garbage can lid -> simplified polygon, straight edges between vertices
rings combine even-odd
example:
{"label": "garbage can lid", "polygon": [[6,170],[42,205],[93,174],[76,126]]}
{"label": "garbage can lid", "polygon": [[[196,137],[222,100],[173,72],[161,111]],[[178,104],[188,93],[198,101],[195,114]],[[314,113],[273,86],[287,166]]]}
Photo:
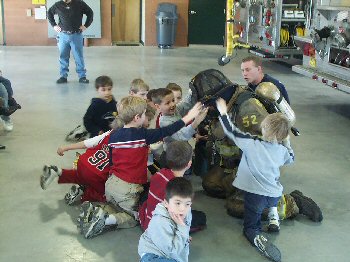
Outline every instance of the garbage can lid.
{"label": "garbage can lid", "polygon": [[158,16],[158,13],[163,12],[167,12],[171,13],[176,16],[177,10],[177,6],[175,4],[167,3],[159,3],[158,5],[157,14]]}

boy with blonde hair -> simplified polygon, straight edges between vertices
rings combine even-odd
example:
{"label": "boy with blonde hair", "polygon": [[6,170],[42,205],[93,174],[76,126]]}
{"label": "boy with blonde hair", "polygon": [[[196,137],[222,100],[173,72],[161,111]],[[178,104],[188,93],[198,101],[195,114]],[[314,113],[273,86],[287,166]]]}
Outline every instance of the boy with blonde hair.
{"label": "boy with blonde hair", "polygon": [[129,95],[131,96],[135,96],[140,97],[144,99],[147,99],[147,94],[150,88],[149,87],[142,79],[134,79],[131,83],[129,91]]}
{"label": "boy with blonde hair", "polygon": [[112,164],[110,172],[110,176],[106,182],[105,186],[106,200],[111,203],[123,212],[118,213],[123,217],[111,216],[101,208],[96,208],[93,212],[91,222],[84,226],[83,233],[86,238],[90,238],[99,234],[109,225],[114,225],[122,229],[124,224],[130,224],[130,220],[138,219],[137,206],[140,194],[143,190],[143,186],[147,181],[147,161],[149,145],[158,141],[176,132],[197,116],[201,111],[201,106],[199,102],[189,111],[187,115],[172,125],[158,129],[147,129],[142,127],[146,117],[145,115],[147,104],[145,100],[141,98],[133,96],[129,96],[122,99],[118,107],[119,116],[124,123],[123,127],[111,133],[109,142]]}
{"label": "boy with blonde hair", "polygon": [[234,126],[227,114],[227,106],[225,100],[221,99],[217,99],[217,108],[220,114],[220,121],[227,136],[234,141],[237,146],[243,151],[242,157],[238,168],[236,177],[232,185],[244,191],[244,224],[243,233],[248,240],[252,245],[256,246],[259,251],[268,258],[274,261],[281,261],[281,254],[278,248],[271,243],[266,237],[261,234],[261,217],[262,213],[265,208],[271,208],[270,212],[275,214],[278,220],[277,205],[279,199],[282,195],[283,188],[279,181],[280,173],[279,167],[294,162],[294,152],[290,146],[289,137],[290,124],[287,118],[281,113],[276,113],[268,115],[261,123],[262,131],[262,139],[240,131],[237,127]]}
{"label": "boy with blonde hair", "polygon": [[[77,143],[60,146],[57,150],[58,155],[63,156],[66,151],[81,149],[88,149],[84,153],[79,155],[76,161],[76,167],[72,169],[62,169],[54,165],[45,165],[43,169],[43,174],[40,179],[40,184],[43,190],[46,190],[55,178],[58,177],[58,184],[67,183],[74,184],[65,196],[65,200],[68,205],[72,205],[79,200],[82,202],[86,201],[95,202],[105,202],[105,183],[108,178],[110,169],[109,160],[109,152],[108,143],[110,134],[112,130],[110,130],[100,135]],[[143,127],[148,128],[150,120],[154,118],[155,111],[149,106],[147,106],[146,117]],[[123,126],[122,122],[115,119],[111,126],[113,130],[120,128]]]}

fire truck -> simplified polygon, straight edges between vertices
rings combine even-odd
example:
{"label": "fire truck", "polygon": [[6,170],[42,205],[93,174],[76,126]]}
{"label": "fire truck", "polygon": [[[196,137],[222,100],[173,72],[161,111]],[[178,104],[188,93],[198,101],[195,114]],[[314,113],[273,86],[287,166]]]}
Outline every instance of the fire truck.
{"label": "fire truck", "polygon": [[227,0],[226,17],[226,54],[217,59],[220,66],[229,62],[235,49],[240,47],[248,48],[249,52],[265,59],[279,59],[302,58],[302,65],[293,66],[292,70],[344,92],[350,93],[350,0]]}

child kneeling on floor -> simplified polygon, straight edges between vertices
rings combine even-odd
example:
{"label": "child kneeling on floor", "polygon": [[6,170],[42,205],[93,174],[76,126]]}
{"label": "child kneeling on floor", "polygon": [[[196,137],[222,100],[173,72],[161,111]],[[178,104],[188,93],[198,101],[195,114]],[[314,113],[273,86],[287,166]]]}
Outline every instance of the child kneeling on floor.
{"label": "child kneeling on floor", "polygon": [[192,218],[191,211],[191,206],[194,193],[190,181],[182,177],[176,177],[167,183],[165,195],[165,200],[157,205],[153,213],[153,216],[147,229],[141,236],[139,241],[138,252],[141,258],[141,262],[163,261],[166,262],[187,262],[189,254],[189,246],[191,239],[189,235],[190,227]]}
{"label": "child kneeling on floor", "polygon": [[[54,165],[45,165],[43,169],[43,173],[40,179],[40,185],[45,191],[55,178],[58,177],[58,184],[69,183],[73,183],[74,184],[65,196],[65,200],[68,205],[72,205],[79,201],[101,202],[105,202],[105,183],[108,178],[110,169],[109,158],[109,150],[108,143],[111,131],[122,127],[123,123],[120,119],[116,119],[111,123],[112,130],[95,137],[84,140],[84,141],[72,144],[61,146],[57,149],[57,154],[63,156],[66,151],[81,149],[87,149],[83,154],[79,154],[75,162],[74,161],[75,167],[72,169],[62,169]],[[149,106],[148,106],[145,113],[146,117],[143,126],[148,129],[149,123],[154,117],[154,110]],[[92,206],[85,206],[86,207],[92,208]]]}
{"label": "child kneeling on floor", "polygon": [[[162,202],[165,198],[166,185],[172,180],[177,177],[183,177],[186,170],[190,169],[192,162],[192,157],[193,151],[191,145],[186,141],[175,141],[170,143],[165,157],[166,159],[166,164],[167,168],[163,168],[156,173],[151,178],[147,201],[143,202],[139,210],[139,217],[142,230],[146,230],[152,217],[152,214],[158,203]],[[206,226],[206,216],[204,212],[192,210],[192,217],[191,232],[199,231]]]}
{"label": "child kneeling on floor", "polygon": [[270,212],[275,212],[274,216],[278,221],[277,204],[282,195],[283,187],[279,181],[280,173],[279,167],[294,162],[294,153],[290,145],[288,134],[291,126],[286,116],[281,113],[274,113],[266,116],[261,124],[262,134],[262,139],[240,131],[231,121],[227,114],[227,106],[225,100],[221,99],[217,99],[217,108],[220,114],[220,121],[223,127],[225,133],[243,152],[242,156],[233,185],[235,187],[244,191],[244,224],[243,233],[250,243],[255,246],[266,257],[274,261],[281,261],[281,254],[278,248],[271,243],[266,237],[261,234],[261,217],[262,213],[265,208],[270,208]]}
{"label": "child kneeling on floor", "polygon": [[95,81],[95,88],[97,93],[96,97],[91,99],[91,103],[88,108],[83,118],[83,124],[78,126],[68,133],[66,137],[66,141],[71,141],[75,142],[82,141],[89,137],[91,138],[104,133],[110,130],[110,125],[114,118],[117,114],[117,103],[113,96],[112,92],[113,88],[113,82],[111,78],[107,76],[98,76]]}

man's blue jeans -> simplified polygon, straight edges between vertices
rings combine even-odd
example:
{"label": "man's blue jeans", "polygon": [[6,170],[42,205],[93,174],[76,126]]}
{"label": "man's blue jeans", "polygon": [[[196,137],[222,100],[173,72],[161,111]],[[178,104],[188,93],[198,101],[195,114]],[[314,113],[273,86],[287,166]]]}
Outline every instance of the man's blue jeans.
{"label": "man's blue jeans", "polygon": [[271,197],[259,195],[247,192],[243,192],[245,193],[244,198],[244,227],[243,232],[249,241],[254,245],[254,240],[255,236],[261,233],[261,215],[265,208],[276,207],[280,197]]}
{"label": "man's blue jeans", "polygon": [[76,65],[76,71],[79,77],[79,78],[86,77],[86,72],[84,60],[83,55],[83,35],[80,33],[68,34],[61,31],[58,35],[58,45],[60,56],[59,55],[60,69],[60,76],[66,78],[67,78],[69,70],[69,63],[70,53],[71,49]]}
{"label": "man's blue jeans", "polygon": [[176,260],[172,259],[165,258],[151,253],[145,253],[147,254],[143,255],[141,260],[139,261],[142,262],[176,262]]}

